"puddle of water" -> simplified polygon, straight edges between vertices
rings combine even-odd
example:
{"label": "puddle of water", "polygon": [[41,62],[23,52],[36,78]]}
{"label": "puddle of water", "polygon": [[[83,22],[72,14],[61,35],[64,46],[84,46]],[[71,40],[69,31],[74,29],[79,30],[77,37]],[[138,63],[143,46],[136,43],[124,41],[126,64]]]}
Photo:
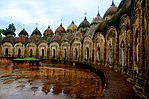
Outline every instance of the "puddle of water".
{"label": "puddle of water", "polygon": [[[72,66],[71,65],[61,64],[54,64],[54,69],[52,64],[52,67],[38,66],[33,66],[19,65],[15,66],[11,65],[7,65],[7,67],[3,65],[0,65],[0,99],[71,99],[75,99],[79,98],[92,99],[99,97],[102,89],[101,83],[101,79],[97,77],[94,73],[92,73],[88,70],[85,69],[71,68]],[[63,68],[59,67],[62,66]],[[66,68],[63,67],[67,66],[66,67]]]}

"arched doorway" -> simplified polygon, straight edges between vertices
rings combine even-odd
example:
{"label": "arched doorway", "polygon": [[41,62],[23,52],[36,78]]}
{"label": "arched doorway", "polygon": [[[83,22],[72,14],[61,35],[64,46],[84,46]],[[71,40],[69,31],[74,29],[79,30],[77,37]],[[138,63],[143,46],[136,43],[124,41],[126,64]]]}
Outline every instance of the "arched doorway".
{"label": "arched doorway", "polygon": [[64,47],[64,61],[66,58],[66,56],[67,52],[66,54],[66,49]]}
{"label": "arched doorway", "polygon": [[32,56],[33,52],[31,48],[30,50],[30,55],[28,56],[32,57],[33,55]]}
{"label": "arched doorway", "polygon": [[55,49],[53,49],[52,52],[52,58],[55,58]]}
{"label": "arched doorway", "polygon": [[42,53],[41,58],[44,58],[44,49],[42,49]]}
{"label": "arched doorway", "polygon": [[97,53],[97,61],[99,64],[100,60],[100,48],[98,46]]}
{"label": "arched doorway", "polygon": [[136,31],[134,45],[134,64],[135,70],[138,75],[139,72],[139,41],[138,36],[139,38],[139,33],[138,28]]}
{"label": "arched doorway", "polygon": [[86,47],[86,61],[88,61],[89,57],[89,49],[90,48]]}
{"label": "arched doorway", "polygon": [[139,53],[138,48],[139,50],[139,43],[136,47],[136,66],[137,66],[136,71],[138,74],[139,70]]}
{"label": "arched doorway", "polygon": [[5,56],[8,57],[8,48],[5,48]]}
{"label": "arched doorway", "polygon": [[122,40],[121,47],[121,58],[122,68],[122,72],[124,72],[124,70],[125,58],[124,52],[125,52],[124,46],[124,42]]}
{"label": "arched doorway", "polygon": [[110,66],[111,64],[112,66],[113,60],[113,49],[111,44],[109,44],[109,57],[108,58],[109,62],[108,60]]}
{"label": "arched doorway", "polygon": [[75,60],[77,60],[77,57],[78,53],[77,48],[75,48]]}
{"label": "arched doorway", "polygon": [[18,53],[17,57],[20,58],[21,56],[21,49],[19,47],[18,52]]}

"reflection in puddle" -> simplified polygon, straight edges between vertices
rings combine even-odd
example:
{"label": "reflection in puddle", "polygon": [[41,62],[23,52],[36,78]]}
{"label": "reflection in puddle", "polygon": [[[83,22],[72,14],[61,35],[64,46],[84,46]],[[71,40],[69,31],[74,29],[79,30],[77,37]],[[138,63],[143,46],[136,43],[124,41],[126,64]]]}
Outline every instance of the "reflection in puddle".
{"label": "reflection in puddle", "polygon": [[[101,80],[95,74],[90,72],[90,71],[83,69],[69,68],[73,66],[69,65],[63,64],[54,64],[54,67],[35,66],[31,66],[21,65],[14,66],[11,64],[12,65],[5,67],[7,66],[1,65],[0,68],[0,99],[71,99],[81,98],[90,99],[94,99],[98,97],[99,97],[102,88],[101,84]],[[67,68],[61,68],[61,66],[62,66]]]}

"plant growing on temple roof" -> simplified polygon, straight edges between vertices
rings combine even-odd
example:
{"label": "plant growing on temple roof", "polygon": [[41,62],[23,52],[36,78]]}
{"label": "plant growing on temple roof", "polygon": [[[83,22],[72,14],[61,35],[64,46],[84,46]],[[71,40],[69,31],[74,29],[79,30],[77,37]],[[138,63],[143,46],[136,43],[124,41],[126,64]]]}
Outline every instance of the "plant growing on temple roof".
{"label": "plant growing on temple roof", "polygon": [[2,34],[4,30],[2,29],[0,29],[0,37],[2,37]]}
{"label": "plant growing on temple roof", "polygon": [[3,33],[3,35],[7,36],[5,37],[11,36],[15,36],[16,34],[15,33],[16,29],[13,23],[9,24],[8,28],[7,28],[4,30],[3,28],[1,32]]}

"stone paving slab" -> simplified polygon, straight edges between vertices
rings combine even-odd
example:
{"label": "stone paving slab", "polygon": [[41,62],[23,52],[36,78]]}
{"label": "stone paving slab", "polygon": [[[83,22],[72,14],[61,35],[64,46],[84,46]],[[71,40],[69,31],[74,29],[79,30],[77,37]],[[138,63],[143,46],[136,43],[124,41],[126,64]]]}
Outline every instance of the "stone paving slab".
{"label": "stone paving slab", "polygon": [[142,98],[141,98],[134,92],[132,86],[133,88],[134,84],[127,81],[127,78],[122,75],[119,73],[115,71],[114,70],[114,69],[107,67],[100,67],[100,69],[104,71],[106,74],[107,78],[106,78],[107,80],[105,89],[104,89],[101,97],[99,98],[102,99],[144,99]]}

